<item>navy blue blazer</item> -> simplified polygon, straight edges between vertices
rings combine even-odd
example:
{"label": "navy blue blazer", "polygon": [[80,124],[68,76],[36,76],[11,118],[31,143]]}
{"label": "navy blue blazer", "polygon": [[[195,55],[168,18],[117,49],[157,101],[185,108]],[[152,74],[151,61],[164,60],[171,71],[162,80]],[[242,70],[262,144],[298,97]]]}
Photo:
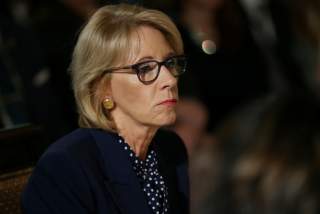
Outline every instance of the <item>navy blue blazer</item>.
{"label": "navy blue blazer", "polygon": [[[78,214],[111,214],[115,213],[128,214],[140,213],[145,214],[153,213],[147,203],[146,198],[140,186],[139,181],[131,165],[129,157],[120,144],[116,142],[117,134],[97,129],[90,129],[80,128],[69,134],[51,145],[37,163],[25,189],[22,195],[22,212],[26,214],[65,214],[75,213]],[[189,194],[187,166],[187,157],[185,148],[180,138],[172,132],[159,129],[154,138],[154,147],[159,159],[159,169],[166,182],[168,189],[170,212],[176,214],[189,212]]]}

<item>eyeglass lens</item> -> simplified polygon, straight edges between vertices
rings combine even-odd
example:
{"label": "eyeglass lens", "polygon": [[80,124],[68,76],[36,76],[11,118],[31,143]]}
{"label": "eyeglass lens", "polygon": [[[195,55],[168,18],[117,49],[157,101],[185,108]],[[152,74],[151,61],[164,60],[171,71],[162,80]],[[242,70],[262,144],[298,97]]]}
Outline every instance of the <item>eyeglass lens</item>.
{"label": "eyeglass lens", "polygon": [[185,72],[186,65],[186,61],[185,57],[171,57],[164,61],[165,62],[150,61],[143,63],[138,64],[135,68],[137,70],[138,74],[140,80],[144,82],[149,82],[153,81],[158,77],[160,70],[160,66],[163,65],[170,71],[172,75],[176,77],[180,75]]}

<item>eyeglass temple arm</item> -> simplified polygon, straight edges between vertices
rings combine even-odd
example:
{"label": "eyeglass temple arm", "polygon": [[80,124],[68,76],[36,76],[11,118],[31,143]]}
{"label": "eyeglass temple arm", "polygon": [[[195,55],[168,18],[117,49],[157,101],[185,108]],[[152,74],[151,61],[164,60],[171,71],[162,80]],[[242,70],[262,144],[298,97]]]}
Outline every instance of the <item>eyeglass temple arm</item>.
{"label": "eyeglass temple arm", "polygon": [[131,66],[117,67],[108,69],[103,71],[103,74],[110,73],[136,73],[133,71],[126,71],[128,72],[119,71],[117,70],[130,69],[134,70],[134,68],[131,64]]}

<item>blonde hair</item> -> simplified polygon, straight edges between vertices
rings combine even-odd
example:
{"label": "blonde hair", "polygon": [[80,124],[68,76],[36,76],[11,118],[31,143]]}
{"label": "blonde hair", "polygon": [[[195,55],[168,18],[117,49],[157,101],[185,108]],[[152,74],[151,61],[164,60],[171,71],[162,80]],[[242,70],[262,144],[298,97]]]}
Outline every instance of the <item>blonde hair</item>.
{"label": "blonde hair", "polygon": [[107,130],[115,130],[115,127],[106,109],[103,108],[102,103],[104,97],[102,88],[107,89],[110,79],[110,74],[103,75],[105,70],[115,66],[116,63],[123,62],[129,58],[139,47],[131,42],[135,31],[141,26],[150,26],[160,31],[164,36],[169,44],[177,54],[183,54],[183,46],[181,36],[175,25],[168,16],[161,12],[156,10],[147,9],[136,5],[120,4],[118,5],[110,5],[102,7],[95,12],[84,27],[81,32],[74,50],[70,70],[71,70],[72,84],[79,115],[79,126],[89,128],[101,128]]}

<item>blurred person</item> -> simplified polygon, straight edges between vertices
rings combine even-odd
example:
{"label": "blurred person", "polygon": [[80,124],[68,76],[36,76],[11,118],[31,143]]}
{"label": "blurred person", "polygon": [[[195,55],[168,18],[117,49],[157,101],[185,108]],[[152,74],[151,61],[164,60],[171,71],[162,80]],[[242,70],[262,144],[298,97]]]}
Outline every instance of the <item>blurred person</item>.
{"label": "blurred person", "polygon": [[85,19],[91,16],[94,11],[98,8],[98,1],[94,0],[62,0],[62,3],[66,5],[69,8],[77,15],[80,17],[82,17]]}
{"label": "blurred person", "polygon": [[186,146],[189,155],[192,155],[197,146],[199,145],[206,133],[206,128],[208,120],[208,112],[206,108],[202,103],[197,100],[193,99],[184,98],[179,101],[176,108],[177,114],[177,118],[175,123],[173,129],[183,140]]}
{"label": "blurred person", "polygon": [[67,124],[61,116],[62,111],[62,107],[58,101],[58,97],[52,86],[51,71],[48,66],[45,56],[45,52],[39,43],[38,38],[31,25],[28,25],[19,21],[15,14],[14,10],[16,1],[11,1],[5,0],[0,2],[0,95],[0,120],[2,120],[2,128],[11,128],[25,124],[33,124],[41,127],[44,131],[47,138],[53,140],[70,130]]}
{"label": "blurred person", "polygon": [[213,178],[215,172],[212,167],[215,157],[213,157],[211,151],[216,142],[214,136],[207,131],[206,127],[208,120],[208,111],[204,105],[197,100],[188,98],[181,98],[176,108],[177,114],[177,118],[175,123],[172,128],[183,140],[186,146],[189,156],[189,166],[190,188],[190,213],[197,213],[202,202],[211,191],[210,187],[211,183],[207,179],[208,177]]}
{"label": "blurred person", "polygon": [[303,73],[303,77],[308,85],[308,87],[314,90],[320,95],[320,82],[318,78],[318,69],[320,65],[320,28],[319,30],[320,22],[320,2],[316,0],[309,0],[303,1],[299,0],[295,0],[291,6],[291,4],[287,5],[291,8],[291,19],[293,23],[292,26],[294,33],[293,35],[294,39],[292,44],[294,56],[299,66]]}
{"label": "blurred person", "polygon": [[304,88],[315,89],[316,84],[315,73],[318,62],[319,42],[320,36],[318,27],[320,18],[320,8],[319,1],[315,0],[308,0],[304,1],[298,0],[291,1],[281,0],[258,0],[254,1],[248,0],[239,0],[247,15],[249,26],[253,36],[254,40],[259,47],[267,63],[271,87],[274,91],[300,88],[303,90]]}
{"label": "blurred person", "polygon": [[187,166],[187,153],[182,141],[176,134],[159,128],[172,124],[176,118],[175,108],[178,101],[178,77],[186,70],[186,59],[183,54],[183,44],[178,30],[170,18],[160,11],[146,9],[138,6],[122,4],[104,6],[96,11],[81,31],[73,55],[71,66],[73,89],[78,108],[80,128],[58,140],[44,154],[36,166],[22,196],[23,213],[166,213],[188,213],[189,200]]}
{"label": "blurred person", "polygon": [[212,152],[217,142],[214,136],[210,133],[206,133],[206,134],[202,136],[201,140],[198,141],[198,145],[194,149],[192,155],[189,156],[189,169],[190,191],[190,213],[197,214],[201,209],[203,205],[203,202],[208,196],[212,191],[213,182],[217,172],[218,167],[217,166],[218,164],[213,165],[213,163],[217,163],[217,156],[213,156]]}
{"label": "blurred person", "polygon": [[68,125],[74,130],[77,126],[77,117],[76,106],[70,83],[70,76],[67,71],[69,65],[71,60],[72,51],[76,41],[77,34],[80,28],[101,3],[96,0],[67,0],[49,1],[29,0],[30,18],[41,47],[44,51],[44,57],[46,58],[48,67],[52,73],[50,77],[52,84],[52,86],[58,95],[58,102],[62,103],[64,106],[63,110],[61,114]]}
{"label": "blurred person", "polygon": [[265,61],[253,39],[246,19],[246,15],[237,0],[188,0],[186,1],[180,1],[180,11],[176,19],[184,41],[186,54],[189,58],[188,63],[189,72],[180,79],[180,93],[182,97],[196,97],[206,106],[209,112],[207,130],[214,130],[224,118],[234,110],[248,102],[265,93],[269,90],[269,81],[268,72]]}
{"label": "blurred person", "polygon": [[209,179],[214,177],[217,168],[214,164],[216,157],[212,156],[211,150],[217,144],[212,132],[231,112],[268,90],[268,82],[266,66],[251,36],[242,10],[236,1],[212,0],[189,0],[180,2],[180,11],[175,19],[181,31],[185,46],[185,51],[188,57],[188,66],[189,72],[182,76],[179,81],[181,100],[177,107],[177,119],[174,130],[183,138],[189,153],[190,197],[191,213],[198,213],[203,201],[211,191],[212,181]]}
{"label": "blurred person", "polygon": [[[320,14],[320,8],[319,1],[315,0],[308,0],[304,1],[298,0],[290,1],[280,0],[282,1],[272,0],[264,1],[263,10],[268,12],[271,17],[276,36],[276,40],[273,42],[274,48],[273,54],[281,68],[280,72],[286,79],[289,84],[289,88],[295,89],[298,88],[302,89],[307,88],[315,91],[319,91],[317,76],[317,68],[319,61],[319,42],[320,36],[319,32]],[[260,26],[257,23],[256,26]]]}
{"label": "blurred person", "polygon": [[310,214],[319,213],[320,191],[318,182],[320,174],[320,167],[319,163],[320,153],[319,141],[320,137],[320,129],[319,100],[315,98],[314,94],[296,92],[291,94],[276,95],[260,101],[239,112],[229,119],[216,134],[219,143],[213,155],[220,155],[220,171],[215,178],[215,183],[212,187],[212,192],[198,213],[237,213],[292,214]]}

